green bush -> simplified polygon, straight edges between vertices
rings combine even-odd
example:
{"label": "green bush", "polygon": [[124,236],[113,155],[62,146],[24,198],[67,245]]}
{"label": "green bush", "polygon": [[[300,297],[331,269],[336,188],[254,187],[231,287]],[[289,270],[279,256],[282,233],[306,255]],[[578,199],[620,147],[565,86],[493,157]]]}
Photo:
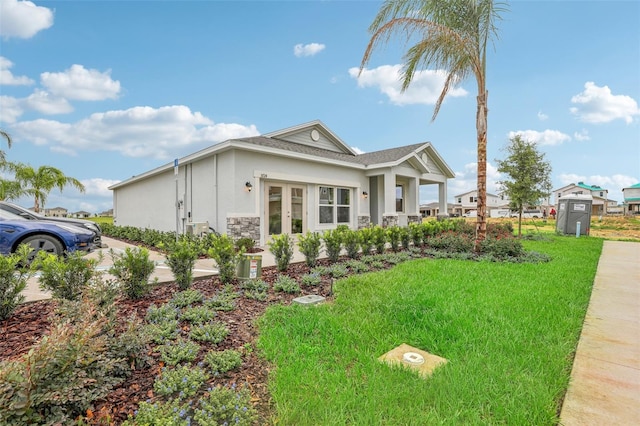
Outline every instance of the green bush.
{"label": "green bush", "polygon": [[15,360],[0,362],[0,420],[6,425],[54,424],[69,424],[78,416],[85,413],[94,401],[107,395],[115,385],[123,381],[123,376],[117,373],[130,371],[123,368],[122,360],[110,351],[112,334],[109,328],[109,324],[104,315],[88,297],[81,301],[65,303],[74,303],[77,309],[68,310],[74,316],[58,315],[53,317],[54,322],[49,333],[45,334],[32,348],[28,353]]}
{"label": "green bush", "polygon": [[216,311],[232,311],[235,307],[235,300],[239,295],[233,288],[231,285],[226,285],[223,289],[210,298],[204,301],[205,306]]}
{"label": "green bush", "polygon": [[239,390],[235,390],[235,384],[231,388],[225,387],[217,387],[209,390],[208,395],[200,401],[199,407],[195,411],[194,420],[201,426],[235,425],[242,426],[249,426],[254,424],[257,419],[257,413],[251,404],[251,396],[248,390],[244,389]]}
{"label": "green bush", "polygon": [[427,238],[427,244],[430,248],[447,252],[455,253],[472,252],[474,245],[474,240],[472,236],[464,233],[458,233],[451,231],[441,233],[431,237]]}
{"label": "green bush", "polygon": [[409,224],[408,230],[410,235],[411,240],[412,240],[415,247],[418,247],[423,245],[424,232],[424,228],[421,223],[414,223]]}
{"label": "green bush", "polygon": [[175,368],[163,368],[161,375],[157,377],[154,383],[154,389],[156,393],[162,396],[176,396],[180,399],[184,399],[195,395],[210,376],[201,368],[190,365],[182,365]]}
{"label": "green bush", "polygon": [[283,292],[293,294],[301,292],[299,285],[295,279],[287,275],[279,275],[274,283],[274,290],[279,292]]}
{"label": "green bush", "polygon": [[325,247],[325,251],[329,260],[332,262],[337,262],[339,259],[342,246],[343,233],[337,229],[332,230],[326,230],[322,235]]}
{"label": "green bush", "polygon": [[352,259],[357,258],[360,250],[360,232],[348,229],[343,232],[343,244],[348,256]]}
{"label": "green bush", "polygon": [[365,227],[367,228],[362,228],[358,230],[360,246],[363,255],[369,255],[374,247],[373,228],[371,227]]}
{"label": "green bush", "polygon": [[256,243],[253,239],[246,237],[242,237],[244,238],[239,238],[235,243],[235,245],[237,252],[243,253],[252,251],[255,247]]}
{"label": "green bush", "polygon": [[401,239],[401,227],[397,226],[391,226],[386,229],[387,242],[388,241],[393,252],[397,252],[399,250]]}
{"label": "green bush", "polygon": [[361,273],[368,272],[369,268],[365,262],[357,260],[352,259],[352,260],[345,262],[344,265],[350,269],[353,273]]}
{"label": "green bush", "polygon": [[34,261],[34,266],[41,270],[39,280],[40,288],[51,292],[53,297],[57,299],[75,300],[79,300],[85,288],[87,288],[91,280],[95,275],[96,267],[99,261],[95,259],[87,259],[82,252],[78,251],[70,253],[66,258],[61,257],[43,251],[39,252]]}
{"label": "green bush", "polygon": [[179,308],[183,308],[192,305],[192,304],[202,302],[205,296],[198,290],[193,289],[189,289],[174,294],[172,298],[169,302],[172,305]]}
{"label": "green bush", "polygon": [[30,247],[26,245],[21,245],[18,249],[16,253],[6,256],[0,256],[0,322],[10,316],[18,305],[24,301],[25,297],[21,292],[26,288],[27,282],[33,274],[33,270],[26,266],[28,256],[31,251]]}
{"label": "green bush", "polygon": [[261,301],[267,300],[268,294],[269,285],[264,281],[259,279],[257,280],[246,280],[242,285],[244,292],[244,296],[250,299]]}
{"label": "green bush", "polygon": [[233,239],[225,234],[213,236],[211,249],[210,247],[207,254],[216,262],[219,272],[219,277],[222,283],[230,283],[235,277],[237,264],[241,254],[237,252],[235,246]]}
{"label": "green bush", "polygon": [[155,263],[149,259],[149,251],[145,248],[131,248],[127,247],[123,253],[119,254],[112,249],[109,252],[112,259],[112,266],[108,272],[115,277],[122,284],[125,295],[131,299],[138,299],[148,294],[150,290],[149,278],[155,269]]}
{"label": "green bush", "polygon": [[177,319],[173,319],[160,322],[147,324],[144,328],[149,335],[151,339],[154,343],[160,344],[168,340],[173,340],[177,338],[180,333],[179,323]]}
{"label": "green bush", "polygon": [[197,306],[193,307],[189,307],[185,308],[180,317],[181,319],[193,324],[200,324],[205,323],[213,319],[216,315],[215,311],[206,306]]}
{"label": "green bush", "polygon": [[208,342],[215,344],[219,343],[225,339],[229,333],[229,330],[223,322],[217,321],[213,321],[209,323],[196,325],[192,327],[190,332],[189,337],[194,340]]}
{"label": "green bush", "polygon": [[170,268],[173,274],[175,280],[178,286],[181,290],[185,290],[190,287],[193,281],[193,270],[195,263],[198,258],[199,252],[194,242],[190,241],[187,239],[181,239],[168,245],[168,251],[166,257],[166,263]]}
{"label": "green bush", "polygon": [[191,362],[196,358],[200,349],[200,345],[187,339],[178,338],[175,341],[166,343],[157,347],[160,353],[162,361],[169,365],[176,365],[182,362]]}
{"label": "green bush", "polygon": [[316,286],[320,284],[322,280],[321,276],[319,274],[315,273],[308,273],[310,274],[306,274],[301,277],[301,283],[306,286]]}
{"label": "green bush", "polygon": [[509,258],[517,258],[524,255],[525,251],[520,240],[512,236],[504,238],[488,237],[480,243],[480,251],[481,253],[490,255],[499,260],[503,260]]}
{"label": "green bush", "polygon": [[376,254],[381,254],[385,252],[386,245],[387,241],[387,234],[384,228],[376,224],[371,230],[371,241],[373,245],[376,249]]}
{"label": "green bush", "polygon": [[410,232],[408,227],[401,227],[400,230],[400,241],[404,250],[408,250],[410,246],[411,238],[412,240],[412,235]]}
{"label": "green bush", "polygon": [[189,426],[191,422],[187,418],[189,407],[188,403],[183,403],[178,399],[173,399],[166,402],[141,402],[135,413],[135,416],[129,415],[129,419],[122,423],[122,426]]}
{"label": "green bush", "polygon": [[305,235],[298,235],[298,246],[300,251],[304,256],[306,265],[313,268],[316,264],[320,254],[320,250],[322,242],[320,235],[317,233],[308,231]]}
{"label": "green bush", "polygon": [[153,304],[148,307],[147,312],[145,318],[147,322],[152,323],[161,323],[177,319],[179,312],[178,308],[170,304],[164,304],[159,307]]}
{"label": "green bush", "polygon": [[287,269],[293,255],[294,249],[292,241],[288,234],[280,234],[278,235],[274,235],[268,244],[270,252],[274,255],[276,263],[277,270],[281,272]]}
{"label": "green bush", "polygon": [[234,369],[240,366],[242,362],[241,353],[235,350],[231,350],[217,351],[211,350],[204,356],[204,362],[210,367],[212,374],[221,374]]}

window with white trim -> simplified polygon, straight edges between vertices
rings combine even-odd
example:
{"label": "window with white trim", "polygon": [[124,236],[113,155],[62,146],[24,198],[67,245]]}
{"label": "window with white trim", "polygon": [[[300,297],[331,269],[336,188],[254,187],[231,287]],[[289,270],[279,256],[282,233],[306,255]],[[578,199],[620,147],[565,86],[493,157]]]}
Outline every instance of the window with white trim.
{"label": "window with white trim", "polygon": [[396,185],[396,212],[404,212],[404,186],[402,185]]}
{"label": "window with white trim", "polygon": [[345,224],[350,223],[351,213],[351,190],[348,188],[337,187],[319,186],[319,199],[318,203],[319,213],[318,215],[320,224]]}

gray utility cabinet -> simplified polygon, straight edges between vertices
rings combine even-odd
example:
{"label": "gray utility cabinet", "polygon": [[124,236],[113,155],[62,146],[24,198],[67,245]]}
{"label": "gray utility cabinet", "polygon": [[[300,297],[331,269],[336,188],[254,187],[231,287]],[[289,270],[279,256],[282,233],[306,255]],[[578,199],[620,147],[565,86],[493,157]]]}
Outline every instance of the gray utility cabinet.
{"label": "gray utility cabinet", "polygon": [[580,223],[580,235],[589,235],[590,222],[593,199],[591,195],[577,194],[569,194],[559,198],[558,202],[557,211],[556,231],[562,234],[577,234],[577,224]]}

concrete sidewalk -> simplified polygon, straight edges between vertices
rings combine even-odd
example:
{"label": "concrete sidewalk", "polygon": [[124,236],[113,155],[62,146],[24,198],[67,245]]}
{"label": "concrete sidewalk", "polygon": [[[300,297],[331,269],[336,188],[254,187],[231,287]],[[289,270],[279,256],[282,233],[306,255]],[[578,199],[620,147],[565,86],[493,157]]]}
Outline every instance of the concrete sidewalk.
{"label": "concrete sidewalk", "polygon": [[[112,260],[109,254],[109,250],[113,249],[114,253],[121,253],[128,247],[134,247],[133,245],[103,236],[102,241],[109,247],[99,249],[87,255],[86,258],[99,259],[102,257],[97,269],[103,271],[107,271],[112,265]],[[175,281],[173,275],[170,269],[165,263],[165,256],[155,251],[149,250],[149,258],[157,264],[154,272],[151,276],[152,280],[157,278],[159,283]],[[26,298],[25,302],[47,299],[51,297],[50,293],[39,288],[38,274],[29,280],[26,288],[23,292]],[[215,263],[212,259],[197,259],[193,272],[194,278],[200,278],[214,275],[218,273]],[[262,252],[256,254],[262,255],[262,267],[275,266],[275,261],[274,256],[269,252],[268,248],[263,248]],[[296,248],[292,262],[304,261],[304,257]]]}
{"label": "concrete sidewalk", "polygon": [[575,356],[569,387],[565,397],[560,417],[560,424],[565,426],[614,425],[627,425],[640,424],[640,243],[605,241],[598,266],[588,309]]}

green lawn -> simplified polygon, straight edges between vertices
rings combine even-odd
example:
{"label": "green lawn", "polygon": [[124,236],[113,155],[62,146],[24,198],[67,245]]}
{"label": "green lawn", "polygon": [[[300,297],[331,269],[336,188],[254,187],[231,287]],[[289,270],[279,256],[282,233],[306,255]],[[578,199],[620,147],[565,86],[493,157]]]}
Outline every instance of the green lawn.
{"label": "green lawn", "polygon": [[[259,320],[260,336],[258,345],[265,357],[273,363],[270,385],[276,411],[273,421],[281,425],[382,425],[487,424],[537,425],[556,424],[559,405],[567,387],[572,363],[602,247],[602,239],[549,236],[549,241],[525,241],[526,248],[549,254],[554,260],[545,264],[502,264],[452,260],[413,260],[387,271],[353,276],[335,283],[336,297],[333,303],[314,307],[274,306]],[[381,364],[376,358],[404,342],[448,359],[449,363],[437,370],[429,380],[423,380],[415,373]]]}

